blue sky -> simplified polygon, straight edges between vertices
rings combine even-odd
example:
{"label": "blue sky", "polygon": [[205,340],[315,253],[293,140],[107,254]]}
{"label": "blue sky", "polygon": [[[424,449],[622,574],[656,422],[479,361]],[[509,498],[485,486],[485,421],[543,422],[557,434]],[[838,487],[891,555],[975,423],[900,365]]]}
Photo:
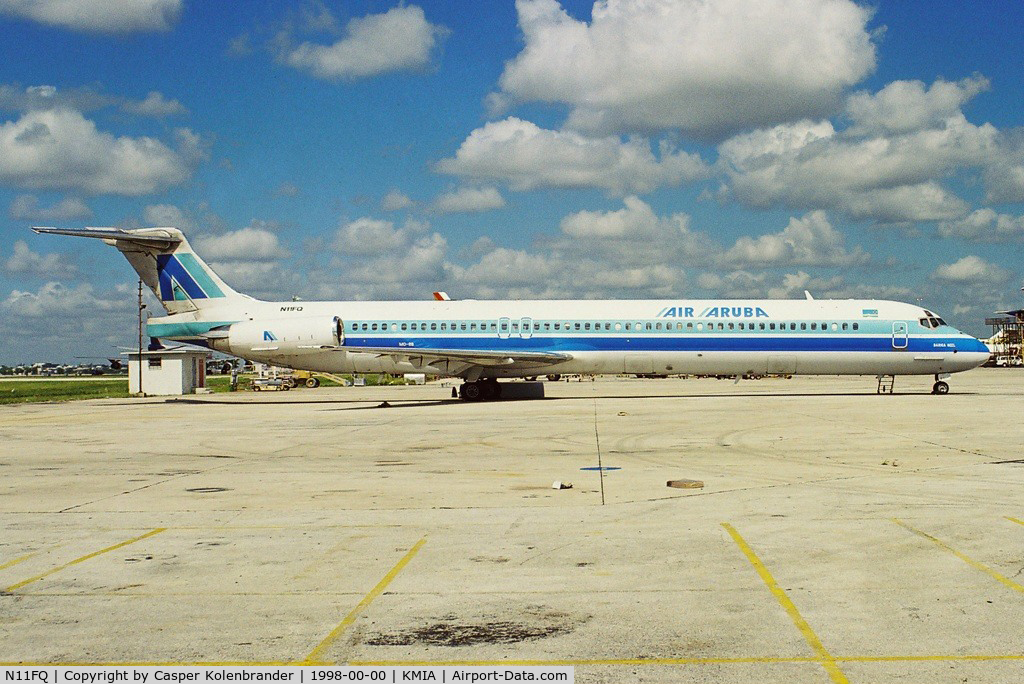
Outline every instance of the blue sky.
{"label": "blue sky", "polygon": [[924,303],[969,332],[984,333],[983,318],[996,309],[1020,306],[1024,230],[1024,134],[1020,105],[1024,74],[1018,57],[1024,8],[1019,2],[856,3],[845,0],[593,2],[268,2],[227,3],[172,0],[0,0],[0,363],[107,354],[132,341],[134,274],[118,253],[100,244],[31,234],[30,225],[177,225],[230,285],[260,297],[317,299],[425,299],[438,288],[458,298],[803,297],[877,297]]}

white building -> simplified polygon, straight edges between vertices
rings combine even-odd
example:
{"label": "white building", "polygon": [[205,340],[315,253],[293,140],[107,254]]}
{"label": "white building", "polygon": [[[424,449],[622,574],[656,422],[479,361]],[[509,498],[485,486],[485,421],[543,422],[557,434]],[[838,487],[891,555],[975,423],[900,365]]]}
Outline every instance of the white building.
{"label": "white building", "polygon": [[142,351],[140,364],[140,352],[127,352],[129,375],[129,392],[133,394],[156,395],[174,395],[191,394],[206,387],[206,362],[212,353],[199,349],[174,349],[166,350]]}

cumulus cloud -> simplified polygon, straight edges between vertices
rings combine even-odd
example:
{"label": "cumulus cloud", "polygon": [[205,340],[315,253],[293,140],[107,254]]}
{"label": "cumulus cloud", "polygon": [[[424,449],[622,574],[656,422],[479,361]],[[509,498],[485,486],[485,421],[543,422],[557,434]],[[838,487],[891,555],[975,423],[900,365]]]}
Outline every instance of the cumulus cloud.
{"label": "cumulus cloud", "polygon": [[504,207],[506,204],[505,200],[497,189],[493,187],[483,187],[479,188],[463,187],[451,192],[441,194],[430,204],[430,211],[437,213],[466,213],[487,211]]}
{"label": "cumulus cloud", "polygon": [[341,224],[336,232],[333,247],[336,252],[347,255],[378,255],[395,252],[408,247],[414,239],[428,231],[429,223],[408,219],[402,227],[397,227],[393,222],[365,217]]}
{"label": "cumulus cloud", "polygon": [[984,76],[977,75],[957,82],[951,82],[939,79],[928,88],[922,81],[893,81],[877,93],[859,92],[847,98],[846,111],[854,123],[849,132],[860,134],[884,132],[903,133],[942,126],[943,122],[960,114],[962,106],[980,93],[989,89],[990,83]]}
{"label": "cumulus cloud", "polygon": [[396,211],[411,208],[415,206],[415,202],[406,195],[397,189],[392,189],[381,199],[381,208],[385,211]]}
{"label": "cumulus cloud", "polygon": [[191,214],[174,205],[166,204],[146,205],[143,211],[143,219],[146,224],[153,227],[175,227],[187,233],[197,229],[197,222]]}
{"label": "cumulus cloud", "polygon": [[65,198],[54,205],[49,207],[40,207],[39,198],[33,195],[19,195],[13,201],[9,209],[9,215],[14,220],[35,222],[50,221],[64,221],[89,218],[93,216],[93,212],[84,201],[78,198]]}
{"label": "cumulus cloud", "polygon": [[956,237],[978,242],[998,242],[1024,239],[1024,216],[1016,216],[1005,214],[1000,214],[989,208],[984,208],[975,211],[960,220],[940,223],[938,227],[938,234],[943,237]]}
{"label": "cumulus cloud", "polygon": [[77,272],[77,268],[66,260],[64,256],[56,253],[40,254],[31,250],[26,242],[21,239],[14,243],[12,256],[6,260],[4,267],[6,272],[10,274],[52,278],[72,276]]}
{"label": "cumulus cloud", "polygon": [[195,165],[205,154],[200,138],[189,129],[177,129],[177,150],[152,137],[118,137],[98,130],[95,123],[76,111],[68,109],[28,111],[17,120],[0,124],[0,182],[33,189],[72,189],[91,194],[143,195],[183,182],[190,177]]}
{"label": "cumulus cloud", "polygon": [[751,207],[783,206],[806,209],[833,209],[852,217],[892,221],[952,220],[967,214],[967,204],[940,185],[937,181],[960,169],[985,166],[998,150],[998,132],[990,125],[974,126],[959,112],[933,127],[904,133],[868,134],[838,133],[829,121],[802,121],[737,135],[719,146],[720,159],[727,175],[727,192]]}
{"label": "cumulus cloud", "polygon": [[846,266],[866,263],[871,257],[858,246],[848,251],[843,234],[832,226],[824,211],[814,211],[801,218],[793,217],[781,232],[762,235],[756,238],[744,236],[738,239],[734,246],[721,255],[724,263],[766,266],[791,265],[824,266]]}
{"label": "cumulus cloud", "polygon": [[421,7],[413,5],[395,7],[384,14],[374,14],[350,20],[345,31],[345,37],[330,45],[307,42],[284,48],[278,56],[280,61],[291,67],[307,71],[317,78],[332,80],[351,80],[370,77],[389,72],[422,69],[430,63],[431,52],[448,30],[428,22]]}
{"label": "cumulus cloud", "polygon": [[660,158],[654,156],[647,140],[633,138],[625,142],[617,137],[589,138],[574,132],[543,129],[532,123],[515,117],[509,117],[473,131],[460,146],[453,158],[443,159],[435,165],[436,171],[475,179],[508,182],[514,190],[528,190],[541,187],[578,188],[600,188],[616,195],[649,192],[659,187],[677,185],[683,182],[707,177],[711,171],[699,156],[673,149],[665,142],[659,148]]}
{"label": "cumulus cloud", "polygon": [[122,104],[122,109],[131,114],[161,118],[165,117],[186,115],[189,111],[176,99],[168,99],[159,92],[155,91],[150,91],[145,99],[140,101],[128,100]]}
{"label": "cumulus cloud", "polygon": [[665,237],[679,237],[689,234],[690,216],[681,212],[665,218],[657,216],[651,206],[635,196],[630,196],[623,199],[624,209],[609,211],[592,211],[584,210],[564,217],[560,224],[562,232],[569,236],[577,238],[597,238],[636,239],[660,236]]}
{"label": "cumulus cloud", "polygon": [[184,0],[0,0],[0,14],[32,20],[46,25],[91,32],[120,33],[148,31],[168,31],[179,20]]}
{"label": "cumulus cloud", "polygon": [[539,101],[570,105],[569,127],[595,132],[681,130],[701,138],[718,137],[747,128],[766,126],[804,117],[824,115],[836,109],[842,92],[874,71],[875,51],[866,27],[871,11],[847,0],[767,0],[755,3],[739,0],[606,0],[594,3],[591,23],[575,20],[554,0],[517,0],[516,7],[526,47],[506,65],[493,103]]}
{"label": "cumulus cloud", "polygon": [[1000,284],[1009,279],[1010,273],[1004,269],[975,255],[968,255],[951,264],[944,264],[935,269],[931,277],[938,281],[951,284]]}
{"label": "cumulus cloud", "polygon": [[124,311],[132,308],[130,302],[117,299],[107,299],[96,294],[94,288],[87,282],[74,287],[69,287],[59,282],[53,281],[42,285],[37,292],[13,290],[7,298],[0,303],[0,311],[9,316],[24,319],[48,319],[54,316],[79,314],[83,311],[102,312],[119,310]]}
{"label": "cumulus cloud", "polygon": [[196,251],[211,261],[224,262],[264,262],[285,258],[290,254],[280,243],[278,237],[275,233],[260,227],[249,226],[238,230],[217,235],[198,237],[195,245]]}

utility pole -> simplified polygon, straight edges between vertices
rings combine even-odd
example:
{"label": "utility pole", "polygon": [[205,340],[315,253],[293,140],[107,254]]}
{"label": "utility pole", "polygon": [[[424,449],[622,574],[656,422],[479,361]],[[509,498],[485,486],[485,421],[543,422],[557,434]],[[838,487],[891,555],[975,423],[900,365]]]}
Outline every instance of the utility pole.
{"label": "utility pole", "polygon": [[143,313],[146,306],[143,301],[143,283],[141,277],[138,282],[138,362],[139,384],[139,392],[144,398],[143,383]]}

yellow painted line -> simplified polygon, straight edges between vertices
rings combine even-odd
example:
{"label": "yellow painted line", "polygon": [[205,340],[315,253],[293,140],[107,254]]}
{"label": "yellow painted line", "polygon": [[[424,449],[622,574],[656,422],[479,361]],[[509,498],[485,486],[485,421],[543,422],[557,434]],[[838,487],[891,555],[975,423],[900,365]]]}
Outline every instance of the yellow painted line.
{"label": "yellow painted line", "polygon": [[1006,519],[1012,522],[1016,523],[1020,525],[1024,525],[1024,521],[1021,520],[1013,517],[1006,516]]}
{"label": "yellow painted line", "polygon": [[837,657],[837,660],[845,662],[922,662],[945,661],[1019,661],[1024,660],[1024,654],[988,654],[970,655],[958,654],[956,655],[928,655],[906,656],[872,656],[850,657]]}
{"label": "yellow painted line", "polygon": [[78,564],[102,554],[115,550],[165,531],[168,528],[157,528],[144,534],[78,558],[64,564],[51,569],[13,585],[6,587],[3,591],[11,592],[74,565]]}
{"label": "yellow painted line", "polygon": [[320,657],[345,630],[354,623],[358,616],[372,601],[378,597],[412,559],[426,542],[426,536],[416,543],[362,600],[359,604],[348,613],[338,626],[327,635],[306,657],[300,664],[321,664]]}
{"label": "yellow painted line", "polygon": [[777,600],[819,658],[821,664],[834,682],[838,684],[847,684],[848,680],[838,666],[835,658],[829,653],[811,627],[801,615],[795,605],[751,548],[732,525],[722,522],[723,526],[757,572],[770,591]]}
{"label": "yellow painted line", "polygon": [[6,563],[0,564],[0,570],[16,565],[40,553],[40,551],[36,551],[11,560]]}
{"label": "yellow painted line", "polygon": [[893,519],[894,522],[915,534],[934,543],[941,548],[949,552],[973,567],[985,573],[998,581],[1004,585],[1018,592],[1024,593],[1024,586],[1008,578],[996,571],[964,554],[950,546],[941,540],[918,529],[898,519]]}

